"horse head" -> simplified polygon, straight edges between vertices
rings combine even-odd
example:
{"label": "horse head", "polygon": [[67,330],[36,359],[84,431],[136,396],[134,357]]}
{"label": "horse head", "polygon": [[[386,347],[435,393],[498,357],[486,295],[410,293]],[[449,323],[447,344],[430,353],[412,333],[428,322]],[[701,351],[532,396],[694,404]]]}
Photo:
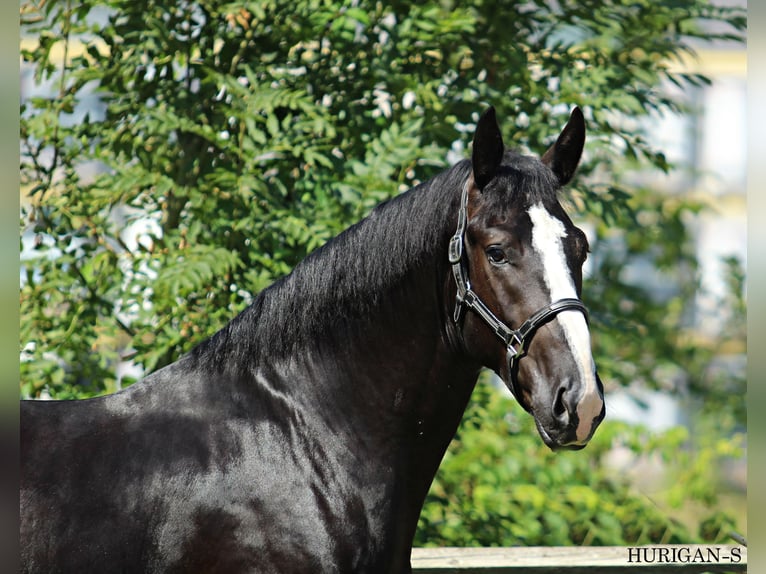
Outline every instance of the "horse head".
{"label": "horse head", "polygon": [[456,293],[454,318],[468,352],[501,377],[523,407],[534,416],[540,436],[551,449],[584,447],[605,415],[602,385],[592,359],[587,311],[581,301],[582,268],[589,250],[585,234],[575,226],[558,201],[557,190],[570,181],[579,162],[585,139],[585,125],[582,113],[577,107],[557,140],[540,159],[505,151],[493,108],[489,108],[479,119],[473,141],[472,172],[464,187],[457,229],[449,248]]}

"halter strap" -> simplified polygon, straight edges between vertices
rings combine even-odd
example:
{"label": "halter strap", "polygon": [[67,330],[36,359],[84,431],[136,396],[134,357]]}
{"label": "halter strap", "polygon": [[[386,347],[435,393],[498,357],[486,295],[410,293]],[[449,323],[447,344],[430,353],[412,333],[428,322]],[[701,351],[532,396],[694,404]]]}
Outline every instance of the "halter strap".
{"label": "halter strap", "polygon": [[467,309],[477,313],[500,339],[506,347],[506,354],[511,385],[510,389],[520,404],[529,412],[528,407],[523,401],[516,373],[517,361],[526,354],[526,350],[536,330],[559,313],[566,310],[578,310],[588,319],[587,307],[577,298],[566,298],[555,301],[537,311],[515,330],[504,324],[486,305],[472,289],[465,263],[465,233],[467,224],[468,180],[463,188],[458,216],[457,230],[449,242],[448,255],[457,288],[455,307],[453,317],[455,323],[459,325]]}

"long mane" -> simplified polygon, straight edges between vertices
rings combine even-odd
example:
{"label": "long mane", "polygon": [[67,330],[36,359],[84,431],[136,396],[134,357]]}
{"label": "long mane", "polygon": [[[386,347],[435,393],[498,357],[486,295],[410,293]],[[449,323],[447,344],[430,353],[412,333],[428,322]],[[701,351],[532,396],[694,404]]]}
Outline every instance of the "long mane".
{"label": "long mane", "polygon": [[288,274],[261,292],[250,306],[212,337],[198,346],[192,353],[214,368],[225,360],[252,362],[263,356],[276,357],[290,355],[297,348],[333,344],[340,345],[370,328],[378,329],[387,316],[382,311],[413,279],[413,271],[422,277],[433,271],[444,257],[444,246],[454,229],[460,192],[470,172],[470,162],[466,160],[373,209],[369,215],[311,253]]}

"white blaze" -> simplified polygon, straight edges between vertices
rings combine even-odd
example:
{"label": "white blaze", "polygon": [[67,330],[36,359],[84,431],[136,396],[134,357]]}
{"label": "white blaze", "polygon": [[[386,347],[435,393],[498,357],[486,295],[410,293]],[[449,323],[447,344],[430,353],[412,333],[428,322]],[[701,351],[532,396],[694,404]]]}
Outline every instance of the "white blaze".
{"label": "white blaze", "polygon": [[[573,280],[570,274],[565,256],[562,238],[566,236],[566,230],[562,221],[552,216],[539,202],[527,210],[532,223],[532,247],[542,259],[545,283],[550,292],[551,302],[566,298],[578,298]],[[594,361],[591,354],[590,335],[585,317],[580,311],[563,311],[556,316],[562,328],[571,351],[576,361],[583,385],[577,408],[577,413],[579,422],[576,434],[579,441],[587,440],[594,419],[600,414],[602,407],[602,400],[597,387]]]}

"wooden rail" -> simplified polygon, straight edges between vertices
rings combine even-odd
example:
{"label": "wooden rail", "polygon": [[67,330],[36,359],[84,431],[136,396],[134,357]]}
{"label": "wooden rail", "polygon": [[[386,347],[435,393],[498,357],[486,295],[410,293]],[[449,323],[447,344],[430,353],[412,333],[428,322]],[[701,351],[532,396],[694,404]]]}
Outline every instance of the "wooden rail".
{"label": "wooden rail", "polygon": [[414,548],[411,557],[413,574],[574,574],[690,574],[747,572],[747,548],[739,545],[655,545],[631,547],[522,547],[500,548]]}

